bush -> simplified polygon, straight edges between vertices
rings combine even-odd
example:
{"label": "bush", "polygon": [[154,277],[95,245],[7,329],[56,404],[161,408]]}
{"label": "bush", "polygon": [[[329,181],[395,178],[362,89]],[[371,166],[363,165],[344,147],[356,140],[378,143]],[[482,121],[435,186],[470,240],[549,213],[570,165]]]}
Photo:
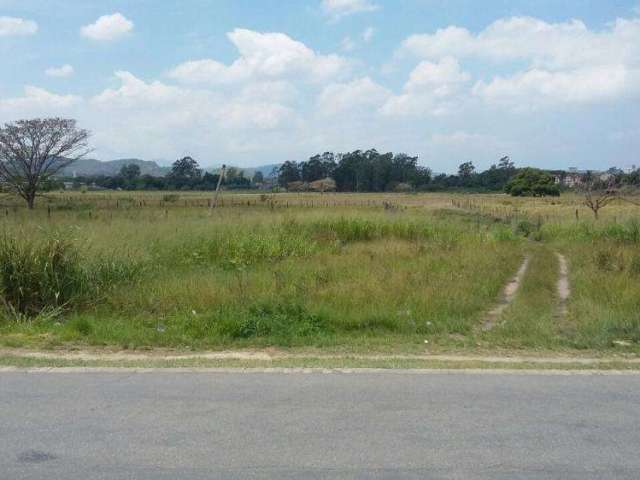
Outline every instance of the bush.
{"label": "bush", "polygon": [[40,243],[28,240],[12,238],[6,235],[0,239],[0,285],[2,298],[6,307],[20,314],[29,316],[36,315],[46,308],[57,308],[72,303],[81,291],[83,283],[83,275],[77,253],[67,241],[57,238],[52,238]]}
{"label": "bush", "polygon": [[505,192],[513,196],[532,196],[536,197],[553,196],[560,196],[560,191],[558,185],[556,185],[552,176],[541,170],[533,168],[524,168],[508,182],[505,188]]}

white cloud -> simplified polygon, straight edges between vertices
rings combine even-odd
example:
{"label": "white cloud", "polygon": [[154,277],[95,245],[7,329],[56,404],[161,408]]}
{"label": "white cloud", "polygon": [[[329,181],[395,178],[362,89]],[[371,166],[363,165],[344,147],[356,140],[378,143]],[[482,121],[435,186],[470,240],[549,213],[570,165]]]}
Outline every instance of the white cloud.
{"label": "white cloud", "polygon": [[505,104],[511,103],[515,108],[530,108],[557,103],[579,103],[611,100],[640,92],[640,19],[617,19],[602,31],[591,31],[582,21],[576,20],[560,23],[549,23],[532,17],[514,17],[497,20],[476,35],[466,29],[452,26],[439,30],[432,34],[412,35],[403,42],[400,52],[407,52],[422,58],[436,59],[451,56],[459,58],[472,57],[507,65],[515,65],[519,62],[527,62],[527,68],[508,75],[496,76],[489,80],[480,80],[474,88],[474,93],[487,101]]}
{"label": "white cloud", "polygon": [[456,96],[470,79],[470,75],[462,70],[457,60],[451,57],[446,57],[437,62],[424,61],[418,64],[410,74],[409,78],[404,86],[402,94],[391,97],[383,107],[381,112],[391,115],[422,114],[443,114],[449,112],[455,106]]}
{"label": "white cloud", "polygon": [[68,64],[58,67],[51,67],[45,70],[45,73],[47,76],[63,78],[71,76],[74,72],[74,68]]}
{"label": "white cloud", "polygon": [[518,110],[530,110],[544,104],[598,102],[617,98],[628,92],[637,91],[640,86],[638,72],[630,72],[622,65],[579,69],[565,72],[555,72],[537,69],[533,69],[507,77],[496,77],[487,83],[480,81],[474,87],[473,92],[487,101],[513,104]]}
{"label": "white cloud", "polygon": [[0,37],[5,36],[16,36],[33,35],[38,31],[38,27],[37,23],[33,21],[15,17],[0,16]]}
{"label": "white cloud", "polygon": [[34,86],[24,86],[24,96],[4,99],[0,99],[0,109],[5,110],[12,110],[17,112],[21,115],[30,114],[30,115],[43,113],[52,114],[69,108],[78,105],[82,100],[79,96],[73,95],[59,95]]}
{"label": "white cloud", "polygon": [[513,17],[497,20],[476,35],[463,28],[452,26],[437,31],[433,34],[421,34],[409,36],[404,42],[401,49],[423,58],[439,58],[444,56],[467,57],[478,57],[500,62],[524,59],[530,61],[534,67],[544,67],[553,69],[637,60],[640,53],[640,19],[617,19],[606,31],[598,32],[589,30],[583,22],[577,20],[561,23],[549,23],[532,17]]}
{"label": "white cloud", "polygon": [[363,31],[362,35],[362,39],[365,43],[369,43],[372,40],[375,33],[375,29],[372,27],[368,27]]}
{"label": "white cloud", "polygon": [[390,91],[375,82],[368,77],[364,77],[347,83],[333,83],[324,88],[318,99],[318,105],[322,113],[328,115],[334,115],[339,113],[352,111],[361,107],[378,107],[382,105],[387,98],[391,95]]}
{"label": "white cloud", "polygon": [[495,146],[500,143],[495,137],[488,135],[476,133],[471,133],[464,131],[455,131],[450,133],[436,133],[430,136],[430,143],[441,146],[470,147],[475,147],[491,145]]}
{"label": "white cloud", "polygon": [[92,24],[83,26],[80,31],[82,35],[90,39],[98,41],[111,41],[119,39],[127,35],[132,31],[134,26],[133,22],[125,17],[120,13],[113,13],[115,14],[101,16]]}
{"label": "white cloud", "polygon": [[186,94],[181,88],[167,85],[159,81],[147,83],[136,77],[132,73],[125,71],[116,71],[115,76],[120,82],[120,87],[116,89],[107,89],[92,98],[91,102],[96,105],[101,106],[130,108],[131,107],[138,107],[142,104],[151,105],[165,104],[177,101]]}
{"label": "white cloud", "polygon": [[[257,135],[262,131],[286,128],[288,124],[296,122],[296,113],[289,107],[278,102],[278,97],[283,96],[288,84],[281,82],[266,82],[247,85],[236,92],[221,92],[172,86],[159,81],[147,82],[126,71],[119,71],[114,74],[121,85],[105,90],[91,99],[90,106],[94,108],[92,116],[98,116],[100,122],[107,122],[101,128],[104,134],[96,139],[101,147],[113,148],[123,152],[129,149],[136,153],[142,147],[153,156],[180,155],[183,151],[176,150],[178,146],[190,145],[194,151],[208,150],[211,144],[227,142],[246,131]],[[114,117],[121,119],[117,124],[106,120]]]}
{"label": "white cloud", "polygon": [[230,66],[211,59],[207,59],[188,61],[177,66],[169,72],[169,76],[184,83],[196,84],[200,83],[217,84],[232,83],[260,77],[271,78],[301,75],[311,80],[320,82],[342,74],[349,69],[349,61],[335,54],[325,55],[318,54],[302,43],[282,33],[262,33],[244,29],[236,29],[226,35],[239,51],[240,56]]}
{"label": "white cloud", "polygon": [[216,111],[216,117],[221,127],[227,129],[250,129],[254,128],[267,130],[279,128],[286,122],[292,122],[295,118],[295,112],[288,107],[275,103],[266,102],[230,102]]}
{"label": "white cloud", "polygon": [[380,7],[376,4],[368,0],[322,0],[322,8],[324,13],[336,21],[346,16],[358,13],[371,12],[379,9]]}

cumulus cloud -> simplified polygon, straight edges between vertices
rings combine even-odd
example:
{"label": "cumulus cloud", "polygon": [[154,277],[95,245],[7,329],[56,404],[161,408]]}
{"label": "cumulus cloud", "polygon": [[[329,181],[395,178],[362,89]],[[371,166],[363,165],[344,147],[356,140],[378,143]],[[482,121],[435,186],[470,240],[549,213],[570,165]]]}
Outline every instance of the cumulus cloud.
{"label": "cumulus cloud", "polygon": [[582,21],[577,20],[561,23],[548,23],[539,19],[528,17],[514,17],[497,20],[476,35],[464,28],[453,26],[438,30],[432,34],[419,34],[410,36],[403,42],[402,49],[420,57],[431,58],[439,58],[444,56],[467,57],[479,57],[495,61],[528,60],[534,66],[554,69],[599,64],[605,64],[637,60],[640,53],[640,19],[618,19],[602,32],[590,31]]}
{"label": "cumulus cloud", "polygon": [[92,104],[100,106],[117,107],[123,107],[128,108],[133,106],[166,104],[180,100],[185,95],[185,91],[177,87],[168,85],[158,81],[147,83],[127,71],[117,71],[114,75],[120,82],[119,88],[110,88],[105,90],[91,99]]}
{"label": "cumulus cloud", "polygon": [[321,82],[344,73],[349,68],[349,62],[344,58],[334,54],[326,55],[318,54],[301,42],[297,41],[282,33],[262,33],[244,29],[236,29],[226,35],[238,50],[240,56],[232,64],[227,65],[212,59],[193,60],[182,63],[171,70],[168,76],[181,82],[195,84],[200,83],[219,84],[240,82],[257,78],[276,78],[286,76],[302,76],[313,81]]}
{"label": "cumulus cloud", "polygon": [[119,39],[130,33],[134,27],[134,23],[125,17],[120,13],[117,12],[113,14],[101,16],[94,23],[81,27],[81,35],[92,40],[99,41],[111,41]]}
{"label": "cumulus cloud", "polygon": [[358,13],[371,12],[379,9],[380,6],[368,0],[322,0],[322,9],[327,16],[336,21],[346,16]]}
{"label": "cumulus cloud", "polygon": [[554,104],[559,102],[574,103],[596,102],[610,100],[620,97],[626,93],[637,91],[640,86],[637,72],[630,72],[622,65],[613,65],[590,68],[586,68],[564,72],[553,72],[537,69],[533,69],[507,77],[498,76],[487,82],[480,81],[474,87],[473,92],[486,100],[512,104],[523,110],[535,109],[547,103]]}
{"label": "cumulus cloud", "polygon": [[456,101],[456,95],[460,93],[465,85],[470,79],[470,75],[462,70],[457,60],[451,57],[446,57],[437,62],[422,61],[411,72],[401,94],[391,97],[382,108],[383,113],[393,115],[443,114],[451,111]]}
{"label": "cumulus cloud", "polygon": [[38,114],[45,114],[50,115],[70,108],[77,105],[82,101],[81,97],[74,95],[61,95],[50,92],[44,89],[33,86],[24,86],[24,96],[19,97],[0,99],[0,110],[9,110],[19,112],[21,116],[27,113],[31,115]]}
{"label": "cumulus cloud", "polygon": [[[89,105],[102,113],[100,121],[117,115],[121,120],[116,124],[108,122],[100,128],[104,133],[96,139],[100,144],[124,152],[128,148],[137,153],[142,145],[154,156],[171,154],[180,155],[179,145],[191,145],[195,152],[208,150],[212,142],[224,143],[246,131],[256,133],[282,128],[296,121],[296,114],[293,109],[277,101],[287,87],[286,83],[270,82],[247,85],[236,92],[218,92],[204,89],[179,87],[156,80],[147,82],[126,71],[119,71],[114,74],[119,83],[117,87],[107,89],[91,98]],[[109,139],[116,138],[116,143],[109,145]]]}
{"label": "cumulus cloud", "polygon": [[451,56],[462,59],[472,57],[507,65],[523,61],[528,63],[527,68],[509,75],[480,80],[474,88],[474,93],[487,101],[503,103],[513,102],[519,109],[523,103],[530,107],[557,102],[578,103],[620,98],[625,95],[640,92],[640,18],[617,19],[602,31],[591,31],[582,21],[576,20],[559,23],[550,23],[532,17],[514,17],[497,20],[476,35],[464,28],[450,26],[430,34],[412,35],[404,41],[400,51],[423,58],[436,59]]}
{"label": "cumulus cloud", "polygon": [[334,83],[326,86],[320,94],[318,100],[318,105],[320,110],[323,114],[330,115],[351,111],[352,112],[363,107],[378,107],[382,105],[386,99],[390,97],[391,92],[387,89],[378,84],[368,77],[363,77],[347,83]]}
{"label": "cumulus cloud", "polygon": [[0,16],[0,37],[5,36],[13,36],[34,35],[38,30],[38,24],[34,21],[21,18],[4,16]]}
{"label": "cumulus cloud", "polygon": [[53,77],[63,78],[71,76],[74,72],[74,68],[68,64],[58,67],[51,67],[45,70],[45,75]]}

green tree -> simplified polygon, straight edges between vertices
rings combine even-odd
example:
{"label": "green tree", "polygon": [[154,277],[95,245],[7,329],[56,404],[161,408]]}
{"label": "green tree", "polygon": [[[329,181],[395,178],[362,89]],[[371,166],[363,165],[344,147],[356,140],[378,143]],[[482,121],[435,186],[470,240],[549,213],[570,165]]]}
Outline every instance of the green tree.
{"label": "green tree", "polygon": [[505,192],[513,196],[534,196],[538,197],[547,196],[559,196],[560,192],[559,188],[552,176],[542,170],[534,168],[523,168],[509,181],[505,187]]}
{"label": "green tree", "polygon": [[459,165],[458,172],[458,176],[462,177],[463,178],[468,178],[472,176],[475,172],[475,167],[472,162],[466,162]]}
{"label": "green tree", "polygon": [[300,181],[301,178],[299,168],[297,162],[293,161],[286,161],[279,167],[278,172],[278,182],[280,186],[285,187],[291,182]]}
{"label": "green tree", "polygon": [[188,156],[180,159],[174,162],[168,177],[169,182],[176,188],[192,188],[200,181],[202,173],[196,160]]}

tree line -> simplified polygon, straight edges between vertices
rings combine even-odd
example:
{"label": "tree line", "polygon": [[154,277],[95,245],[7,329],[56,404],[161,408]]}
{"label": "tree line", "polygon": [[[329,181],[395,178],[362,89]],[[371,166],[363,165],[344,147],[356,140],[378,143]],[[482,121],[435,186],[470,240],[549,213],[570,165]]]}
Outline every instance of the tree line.
{"label": "tree line", "polygon": [[412,156],[402,153],[380,153],[374,149],[365,151],[357,150],[353,152],[338,154],[331,152],[315,155],[302,162],[288,161],[282,164],[277,172],[278,184],[282,187],[286,188],[294,182],[302,182],[309,183],[328,178],[334,179],[337,191],[350,192],[378,192],[408,189],[418,189],[430,182],[432,174],[430,168],[418,166],[418,157]]}
{"label": "tree line", "polygon": [[[536,196],[559,195],[563,172],[552,175],[548,171],[532,168],[517,168],[507,155],[488,169],[478,173],[472,162],[461,163],[456,175],[439,174],[434,176],[429,168],[418,165],[418,157],[400,153],[380,153],[374,149],[337,154],[329,152],[312,156],[304,162],[287,161],[273,173],[281,187],[291,188],[294,183],[298,187],[322,181],[321,192],[327,184],[332,189],[344,192],[427,191],[464,189],[474,191],[503,191],[515,196]],[[88,140],[90,133],[78,127],[74,119],[46,118],[9,122],[0,128],[0,191],[13,193],[23,198],[30,209],[34,207],[35,199],[43,191],[61,187],[61,180],[57,175],[61,170],[89,153]],[[140,167],[135,164],[124,165],[118,175],[75,178],[74,182],[88,184],[110,189],[148,190],[214,190],[218,183],[219,175],[203,171],[192,157],[184,157],[173,163],[170,173],[164,177],[141,175]],[[605,175],[586,172],[573,185],[587,192],[586,203],[597,214],[597,209],[611,201],[621,199],[622,187],[640,188],[640,169],[628,173],[612,168]],[[223,178],[223,183],[227,189],[243,189],[262,185],[265,180],[259,171],[249,180],[241,169],[229,168]],[[603,192],[599,197],[593,192]]]}
{"label": "tree line", "polygon": [[[171,170],[167,175],[162,177],[142,174],[139,166],[135,164],[124,165],[118,174],[113,176],[102,175],[92,176],[80,176],[70,179],[76,186],[87,185],[108,189],[135,190],[215,190],[219,179],[219,175],[204,171],[199,166],[198,161],[188,156],[177,160],[172,165]],[[252,188],[256,183],[261,183],[263,178],[261,172],[257,172],[252,179],[246,178],[243,170],[234,167],[230,167],[226,169],[222,184],[228,189],[245,189]]]}
{"label": "tree line", "polygon": [[344,192],[375,192],[417,190],[424,191],[440,191],[460,189],[482,191],[503,191],[508,183],[518,171],[508,156],[501,158],[498,163],[491,166],[488,170],[478,173],[472,162],[466,162],[460,165],[457,174],[450,175],[444,174],[434,175],[429,168],[418,165],[418,157],[405,154],[381,153],[374,149],[365,151],[357,150],[353,152],[338,154],[327,152],[313,156],[304,162],[286,161],[277,171],[279,185],[285,188],[296,182],[310,183],[325,178],[335,179],[336,190]]}

